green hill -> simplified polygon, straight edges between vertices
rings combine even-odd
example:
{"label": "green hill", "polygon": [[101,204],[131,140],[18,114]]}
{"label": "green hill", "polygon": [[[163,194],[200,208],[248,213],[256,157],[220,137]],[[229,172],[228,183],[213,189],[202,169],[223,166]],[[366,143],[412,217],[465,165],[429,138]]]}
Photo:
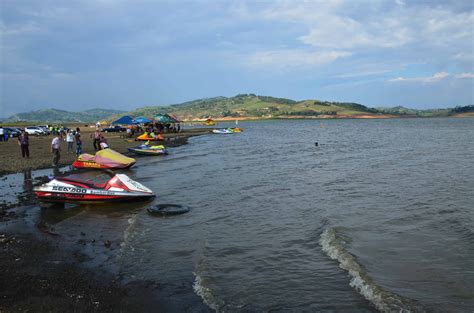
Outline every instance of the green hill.
{"label": "green hill", "polygon": [[174,114],[184,120],[191,120],[204,119],[210,117],[214,119],[231,118],[245,118],[252,117],[261,118],[328,117],[332,118],[393,116],[400,117],[438,117],[458,115],[470,116],[474,114],[474,106],[460,106],[450,109],[416,110],[400,106],[389,108],[370,108],[357,103],[335,102],[315,100],[307,100],[297,101],[289,99],[266,96],[260,96],[253,94],[240,94],[233,97],[217,97],[201,99],[165,106],[146,106],[128,112],[116,110],[95,109],[79,112],[71,112],[54,109],[46,109],[17,114],[5,120],[13,123],[19,121],[28,122],[79,122],[90,123],[105,119],[112,121],[123,115],[152,117],[159,113],[167,113]]}
{"label": "green hill", "polygon": [[[230,117],[238,118],[243,117],[281,118],[293,116],[313,117],[324,116],[344,116],[355,115],[378,114],[377,110],[355,103],[345,103],[310,100],[297,101],[289,99],[264,96],[258,96],[254,94],[240,94],[233,97],[218,97],[201,99],[167,106],[150,106],[139,108],[125,114],[132,116],[146,116],[151,117],[158,113],[172,113],[185,120],[201,119],[211,117],[216,119]],[[112,119],[119,116],[112,116]]]}
{"label": "green hill", "polygon": [[41,109],[39,110],[25,113],[21,113],[13,115],[6,119],[6,121],[11,122],[42,122],[46,123],[49,122],[53,123],[62,122],[78,122],[91,123],[109,117],[110,115],[123,113],[123,111],[117,110],[95,109],[88,110],[80,112],[71,112],[63,110],[53,109]]}

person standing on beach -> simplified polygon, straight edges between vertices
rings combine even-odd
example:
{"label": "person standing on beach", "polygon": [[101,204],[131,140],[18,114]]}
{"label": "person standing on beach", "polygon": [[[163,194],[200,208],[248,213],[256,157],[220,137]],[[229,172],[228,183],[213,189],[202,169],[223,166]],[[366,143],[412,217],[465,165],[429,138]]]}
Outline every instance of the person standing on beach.
{"label": "person standing on beach", "polygon": [[93,138],[93,142],[94,150],[96,151],[100,149],[100,144],[101,132],[98,128],[92,135],[91,133],[91,138]]}
{"label": "person standing on beach", "polygon": [[78,131],[75,136],[76,144],[76,154],[78,157],[81,153],[82,155],[82,142],[80,138],[80,134]]}
{"label": "person standing on beach", "polygon": [[53,139],[51,145],[51,152],[53,155],[53,161],[52,165],[56,167],[58,165],[60,157],[60,141],[59,135],[56,135]]}
{"label": "person standing on beach", "polygon": [[3,127],[1,125],[0,127],[0,142],[3,141],[4,137],[4,132],[5,132]]}
{"label": "person standing on beach", "polygon": [[29,138],[27,133],[26,133],[24,129],[19,136],[18,139],[18,143],[21,149],[22,157],[25,158],[29,158]]}
{"label": "person standing on beach", "polygon": [[74,135],[72,131],[73,130],[68,130],[67,133],[66,137],[67,145],[67,153],[73,153]]}

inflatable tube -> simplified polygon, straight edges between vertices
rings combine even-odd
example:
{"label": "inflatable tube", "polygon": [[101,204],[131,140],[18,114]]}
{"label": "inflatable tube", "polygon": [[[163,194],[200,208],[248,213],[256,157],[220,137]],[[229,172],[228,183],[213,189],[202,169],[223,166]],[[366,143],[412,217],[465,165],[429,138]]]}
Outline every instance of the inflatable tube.
{"label": "inflatable tube", "polygon": [[152,215],[161,216],[175,215],[182,214],[186,213],[190,211],[190,208],[186,206],[177,205],[173,204],[158,204],[157,206],[151,207],[147,209],[148,213]]}

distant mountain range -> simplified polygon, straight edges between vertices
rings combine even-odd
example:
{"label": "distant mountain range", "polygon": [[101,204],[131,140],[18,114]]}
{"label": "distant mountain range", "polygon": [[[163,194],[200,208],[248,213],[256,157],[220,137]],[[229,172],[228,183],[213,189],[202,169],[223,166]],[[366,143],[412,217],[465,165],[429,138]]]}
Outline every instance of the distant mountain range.
{"label": "distant mountain range", "polygon": [[248,118],[348,118],[364,117],[368,118],[387,117],[438,117],[459,115],[468,116],[474,116],[474,105],[443,109],[421,110],[411,109],[399,106],[391,108],[370,108],[357,103],[335,102],[312,100],[295,101],[295,100],[250,94],[240,94],[233,97],[218,97],[201,99],[167,106],[149,106],[136,109],[128,112],[116,110],[96,109],[79,112],[70,112],[62,110],[52,109],[39,110],[27,113],[22,113],[11,116],[5,121],[12,122],[24,121],[29,122],[85,122],[89,123],[104,119],[111,121],[123,115],[152,117],[158,113],[168,113],[173,114],[184,120],[195,120],[209,118],[217,119]]}
{"label": "distant mountain range", "polygon": [[52,123],[56,122],[77,123],[93,123],[99,120],[105,119],[112,115],[124,113],[124,111],[117,110],[101,109],[92,109],[80,112],[71,112],[63,110],[53,109],[40,109],[40,110],[23,113],[16,114],[4,120],[4,121],[9,122],[40,122],[45,123],[49,122]]}

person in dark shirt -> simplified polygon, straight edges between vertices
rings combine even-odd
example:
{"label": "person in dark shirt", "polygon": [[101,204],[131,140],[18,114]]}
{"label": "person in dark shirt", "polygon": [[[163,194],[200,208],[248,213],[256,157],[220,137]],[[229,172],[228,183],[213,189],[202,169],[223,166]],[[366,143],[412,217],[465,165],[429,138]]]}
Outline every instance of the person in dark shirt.
{"label": "person in dark shirt", "polygon": [[21,149],[22,157],[25,158],[25,157],[29,158],[29,138],[27,133],[23,130],[19,136],[18,139],[18,143]]}

